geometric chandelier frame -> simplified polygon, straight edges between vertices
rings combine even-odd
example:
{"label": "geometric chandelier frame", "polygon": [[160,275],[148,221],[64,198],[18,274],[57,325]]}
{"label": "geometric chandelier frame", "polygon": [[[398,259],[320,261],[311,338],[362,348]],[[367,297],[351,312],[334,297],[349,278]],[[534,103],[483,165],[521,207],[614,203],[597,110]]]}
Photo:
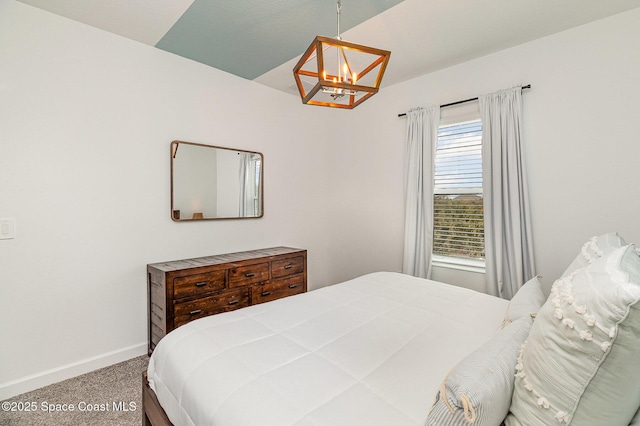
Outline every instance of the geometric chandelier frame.
{"label": "geometric chandelier frame", "polygon": [[339,108],[352,109],[377,93],[389,60],[391,52],[386,50],[379,49],[344,41],[340,38],[340,24],[341,0],[337,1],[337,29],[338,35],[334,38],[316,36],[292,71],[301,97],[304,104]]}
{"label": "geometric chandelier frame", "polygon": [[[304,104],[343,108],[352,109],[378,92],[391,52],[323,36],[317,36],[303,55],[293,70],[295,80]],[[370,63],[362,63],[368,57]]]}

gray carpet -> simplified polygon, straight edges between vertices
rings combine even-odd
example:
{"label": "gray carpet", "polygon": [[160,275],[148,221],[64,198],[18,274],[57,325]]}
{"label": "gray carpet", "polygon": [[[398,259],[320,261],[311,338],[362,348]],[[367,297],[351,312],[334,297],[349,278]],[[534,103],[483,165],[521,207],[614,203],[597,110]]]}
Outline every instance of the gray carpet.
{"label": "gray carpet", "polygon": [[[19,395],[2,402],[0,413],[0,426],[25,425],[36,426],[45,425],[89,425],[93,426],[108,425],[141,425],[142,419],[141,384],[141,373],[147,368],[148,356],[144,355],[133,359],[33,391]],[[60,411],[63,407],[54,404],[73,404],[74,411]],[[25,403],[36,411],[5,411],[9,408],[25,409]],[[52,407],[48,413],[46,407]]]}

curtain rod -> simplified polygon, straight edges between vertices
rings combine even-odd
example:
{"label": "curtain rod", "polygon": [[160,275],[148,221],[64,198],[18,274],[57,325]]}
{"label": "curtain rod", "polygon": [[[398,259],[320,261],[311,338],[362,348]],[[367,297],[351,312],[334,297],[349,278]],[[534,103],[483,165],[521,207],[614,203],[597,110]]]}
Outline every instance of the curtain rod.
{"label": "curtain rod", "polygon": [[[472,98],[464,100],[454,102],[446,104],[440,105],[440,108],[442,108],[456,105],[464,103],[473,101],[478,100],[478,97],[474,97],[476,98]],[[522,86],[521,85],[521,89],[530,89],[531,85],[529,83],[528,85]],[[407,113],[400,113],[399,112],[398,117],[402,117],[407,115]]]}

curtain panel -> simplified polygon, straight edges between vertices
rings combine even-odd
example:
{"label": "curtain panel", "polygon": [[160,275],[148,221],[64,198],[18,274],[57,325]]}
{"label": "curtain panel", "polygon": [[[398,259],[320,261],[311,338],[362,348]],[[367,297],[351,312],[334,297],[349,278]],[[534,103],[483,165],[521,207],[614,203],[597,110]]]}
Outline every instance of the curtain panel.
{"label": "curtain panel", "polygon": [[407,125],[405,151],[404,185],[405,205],[405,234],[403,264],[403,273],[424,278],[429,278],[431,274],[431,267],[433,232],[433,196],[434,162],[439,122],[440,108],[436,106],[428,108],[413,108],[407,114]]}
{"label": "curtain panel", "polygon": [[247,201],[249,197],[248,184],[249,179],[248,172],[250,168],[249,164],[251,157],[250,153],[242,152],[238,152],[239,160],[239,188],[238,211],[238,215],[242,217],[246,216],[248,211],[247,206]]}
{"label": "curtain panel", "polygon": [[479,97],[483,132],[482,138],[483,152],[483,178],[486,270],[487,289],[490,294],[510,300],[520,287],[535,275],[530,207],[521,139],[522,125],[522,105],[521,86]]}

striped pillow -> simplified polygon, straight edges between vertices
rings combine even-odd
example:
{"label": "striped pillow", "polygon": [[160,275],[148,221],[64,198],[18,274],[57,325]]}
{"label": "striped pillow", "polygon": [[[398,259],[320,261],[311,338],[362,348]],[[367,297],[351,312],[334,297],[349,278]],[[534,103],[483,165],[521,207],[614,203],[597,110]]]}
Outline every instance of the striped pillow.
{"label": "striped pillow", "polygon": [[533,320],[529,315],[507,325],[490,340],[459,363],[445,379],[428,416],[426,426],[468,425],[472,423],[477,426],[487,425],[495,426],[501,423],[508,413],[513,391],[515,370],[520,347],[527,337]]}

